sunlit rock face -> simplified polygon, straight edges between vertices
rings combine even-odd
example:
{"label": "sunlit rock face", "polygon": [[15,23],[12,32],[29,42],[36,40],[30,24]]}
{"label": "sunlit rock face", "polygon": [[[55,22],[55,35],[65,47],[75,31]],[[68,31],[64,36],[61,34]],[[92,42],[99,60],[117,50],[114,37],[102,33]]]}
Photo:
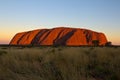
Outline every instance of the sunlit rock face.
{"label": "sunlit rock face", "polygon": [[30,31],[18,33],[14,36],[10,43],[10,45],[32,45],[30,44],[35,45],[55,45],[70,46],[76,46],[89,45],[93,45],[92,41],[97,40],[99,41],[99,45],[105,45],[107,41],[106,36],[105,37],[104,33],[97,32],[90,30],[86,29],[76,28],[60,27],[56,27],[58,28],[46,29],[41,29]]}

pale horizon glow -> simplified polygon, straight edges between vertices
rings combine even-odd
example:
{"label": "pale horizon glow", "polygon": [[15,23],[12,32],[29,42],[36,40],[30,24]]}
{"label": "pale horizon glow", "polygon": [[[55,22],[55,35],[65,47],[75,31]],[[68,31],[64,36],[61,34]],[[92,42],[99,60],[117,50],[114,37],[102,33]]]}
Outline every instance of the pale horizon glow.
{"label": "pale horizon glow", "polygon": [[120,31],[120,0],[1,0],[0,3],[0,44],[9,44],[10,40],[14,37],[16,33],[21,32],[44,28],[64,27],[83,28],[88,29],[99,32],[103,32],[106,36],[108,40],[112,42],[112,44],[116,45],[120,45],[120,35],[119,37]]}

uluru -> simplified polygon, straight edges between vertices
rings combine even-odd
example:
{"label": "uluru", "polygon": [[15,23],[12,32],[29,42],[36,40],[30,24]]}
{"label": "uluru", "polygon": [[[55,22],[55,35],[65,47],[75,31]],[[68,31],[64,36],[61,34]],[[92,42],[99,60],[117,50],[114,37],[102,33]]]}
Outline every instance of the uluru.
{"label": "uluru", "polygon": [[10,43],[10,45],[47,45],[45,46],[49,45],[50,46],[55,45],[70,46],[76,46],[93,45],[92,41],[96,40],[99,41],[99,45],[105,45],[107,43],[107,39],[104,33],[94,31],[86,29],[78,28],[62,27],[56,27],[58,28],[46,29],[40,29],[29,31],[17,33],[13,38]]}

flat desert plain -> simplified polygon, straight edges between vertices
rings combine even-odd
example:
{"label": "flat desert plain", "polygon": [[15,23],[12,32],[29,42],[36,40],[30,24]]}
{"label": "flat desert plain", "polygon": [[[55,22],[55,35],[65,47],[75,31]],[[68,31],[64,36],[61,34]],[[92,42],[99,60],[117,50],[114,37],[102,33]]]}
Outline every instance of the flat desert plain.
{"label": "flat desert plain", "polygon": [[9,47],[2,47],[1,45],[0,50],[0,80],[120,80],[120,47]]}

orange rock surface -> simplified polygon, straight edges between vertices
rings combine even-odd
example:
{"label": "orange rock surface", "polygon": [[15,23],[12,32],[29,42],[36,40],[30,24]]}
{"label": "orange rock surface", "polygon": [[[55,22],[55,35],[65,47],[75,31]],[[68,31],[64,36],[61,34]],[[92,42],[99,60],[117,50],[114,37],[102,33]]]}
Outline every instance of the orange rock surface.
{"label": "orange rock surface", "polygon": [[100,42],[99,45],[105,45],[107,41],[106,36],[102,33],[97,32],[85,29],[75,28],[59,27],[58,28],[48,29],[33,30],[33,31],[24,32],[16,34],[12,40],[11,39],[10,45],[28,45],[32,44],[37,45],[60,45],[75,46],[88,45],[92,45],[92,41],[94,40],[98,40]]}

